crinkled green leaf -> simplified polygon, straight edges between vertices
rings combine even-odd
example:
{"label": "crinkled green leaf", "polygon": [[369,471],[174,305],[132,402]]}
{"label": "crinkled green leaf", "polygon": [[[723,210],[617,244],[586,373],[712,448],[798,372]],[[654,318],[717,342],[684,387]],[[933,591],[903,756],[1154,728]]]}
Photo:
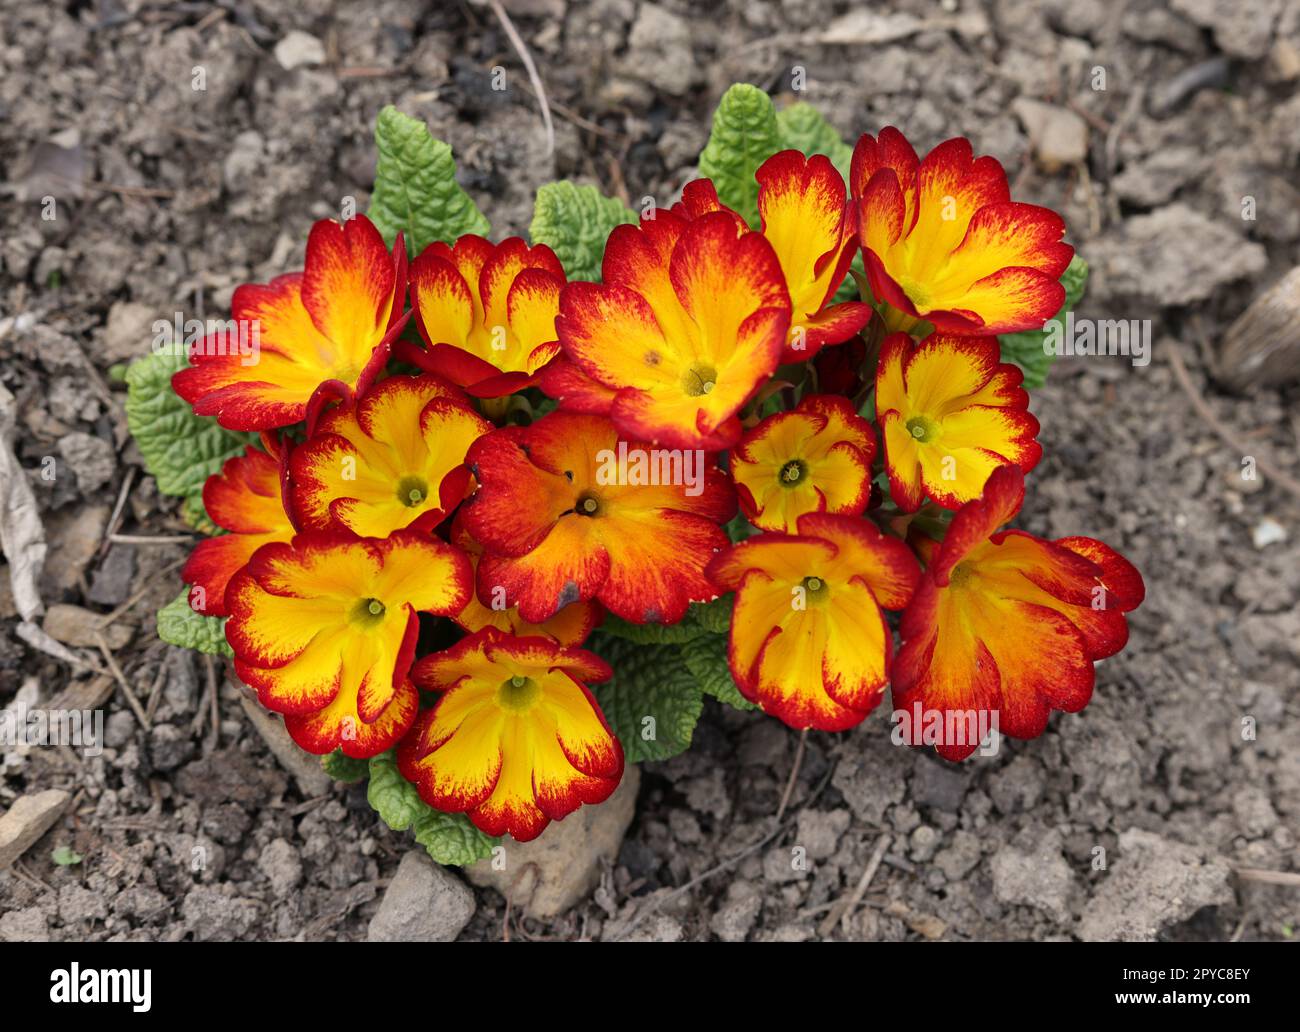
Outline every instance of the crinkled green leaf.
{"label": "crinkled green leaf", "polygon": [[741,710],[753,710],[758,708],[742,696],[734,682],[727,659],[727,637],[723,634],[706,634],[681,645],[682,659],[702,690],[728,705]]}
{"label": "crinkled green leaf", "polygon": [[[1057,358],[1054,353],[1045,353],[1043,345],[1046,334],[1044,330],[1030,330],[1000,336],[1001,354],[1003,362],[1011,362],[1019,366],[1024,374],[1024,386],[1030,390],[1043,387],[1048,371]],[[1060,279],[1066,293],[1064,304],[1053,320],[1062,320],[1077,304],[1085,291],[1089,270],[1087,262],[1076,253]]]}
{"label": "crinkled green leaf", "polygon": [[225,619],[195,612],[189,603],[190,588],[187,587],[177,598],[158,611],[156,618],[158,637],[167,643],[213,655],[233,656],[233,651],[227,643],[224,632]]}
{"label": "crinkled green leaf", "polygon": [[616,225],[636,223],[636,216],[617,199],[606,197],[591,185],[578,185],[568,181],[561,181],[543,185],[537,192],[534,213],[530,228],[532,242],[545,244],[554,250],[570,280],[600,281],[601,265],[606,240]]}
{"label": "crinkled green leaf", "polygon": [[724,631],[729,627],[732,596],[726,595],[707,603],[692,603],[683,619],[675,624],[635,624],[608,613],[599,630],[605,633],[639,644],[670,644],[688,641],[704,633]]}
{"label": "crinkled green leaf", "polygon": [[237,433],[221,428],[213,418],[196,416],[189,405],[174,392],[171,385],[172,375],[189,364],[184,355],[155,352],[135,360],[127,370],[128,397],[125,404],[128,426],[144,458],[147,470],[155,477],[159,492],[184,498],[186,518],[200,529],[215,529],[207,519],[202,504],[202,488],[207,478],[218,472],[226,459],[243,452],[246,444],[255,439],[252,435]]}
{"label": "crinkled green leaf", "polygon": [[751,227],[759,228],[756,171],[765,160],[782,148],[776,113],[770,97],[758,87],[738,82],[727,90],[715,111],[709,140],[699,159],[700,174],[712,180],[721,201],[743,216]]}
{"label": "crinkled green leaf", "polygon": [[489,855],[499,840],[484,834],[474,827],[464,814],[445,814],[431,808],[421,799],[415,786],[402,776],[397,766],[394,751],[390,750],[369,759],[368,802],[390,828],[396,831],[413,829],[416,839],[437,863],[463,865]]}
{"label": "crinkled green leaf", "polygon": [[844,179],[847,187],[853,148],[845,143],[840,134],[813,105],[803,102],[797,102],[779,111],[776,116],[780,138],[781,149],[795,149],[809,157],[815,154],[822,154],[828,157]]}
{"label": "crinkled green leaf", "polygon": [[350,784],[358,782],[366,778],[369,772],[369,761],[346,756],[339,748],[332,752],[324,755],[320,759],[321,767],[330,778],[341,783]]}
{"label": "crinkled green leaf", "polygon": [[491,855],[492,850],[501,840],[487,835],[474,826],[464,814],[446,814],[427,807],[427,812],[417,818],[412,827],[416,841],[424,847],[434,861],[443,865],[464,866]]}
{"label": "crinkled green leaf", "polygon": [[628,762],[666,759],[685,751],[689,746],[703,706],[702,689],[683,661],[679,646],[671,644],[640,645],[613,636],[600,634],[591,646],[614,670],[613,679],[590,687],[610,726],[621,742]]}
{"label": "crinkled green leaf", "polygon": [[381,110],[376,122],[375,137],[378,154],[376,174],[368,215],[391,247],[398,233],[405,230],[409,256],[415,257],[434,241],[450,243],[465,233],[486,234],[490,224],[456,180],[456,168],[450,145],[432,136],[424,122],[406,115],[390,105]]}

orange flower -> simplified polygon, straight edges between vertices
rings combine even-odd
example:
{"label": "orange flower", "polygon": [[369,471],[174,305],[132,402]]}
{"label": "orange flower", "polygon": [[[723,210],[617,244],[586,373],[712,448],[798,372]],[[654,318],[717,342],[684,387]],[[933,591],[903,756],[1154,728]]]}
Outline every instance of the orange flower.
{"label": "orange flower", "polygon": [[334,407],[321,418],[312,437],[294,451],[290,464],[292,504],[302,527],[322,529],[337,525],[364,537],[381,538],[398,529],[433,530],[473,489],[465,455],[473,441],[493,428],[491,424],[471,409],[462,392],[434,375],[417,377],[395,376],[381,381],[354,403]]}
{"label": "orange flower", "polygon": [[478,828],[491,835],[509,834],[520,842],[536,838],[551,820],[560,820],[582,805],[602,802],[612,794],[622,777],[624,754],[586,684],[607,679],[612,671],[598,656],[584,650],[563,648],[546,637],[516,637],[489,627],[442,652],[423,658],[412,673],[420,688],[443,693],[398,748],[398,767],[429,805],[444,812],[465,812]]}
{"label": "orange flower", "polygon": [[798,518],[796,536],[766,533],[749,538],[712,560],[707,573],[722,591],[736,591],[729,641],[729,664],[740,693],[793,728],[838,731],[857,725],[878,704],[889,675],[892,639],[881,608],[901,609],[910,599],[920,572],[915,559],[901,540],[886,537],[866,519],[812,512]]}
{"label": "orange flower", "polygon": [[403,345],[399,356],[466,388],[469,393],[485,399],[507,395],[533,385],[537,373],[560,351],[554,323],[565,277],[561,263],[549,247],[540,243],[531,247],[515,236],[495,245],[480,236],[466,234],[452,248],[438,241],[427,247],[411,266],[411,296],[417,324],[428,351]]}
{"label": "orange flower", "polygon": [[894,667],[893,706],[907,717],[902,738],[912,744],[934,744],[941,755],[953,761],[966,757],[981,743],[980,729],[990,726],[1015,738],[1032,738],[1044,732],[1051,709],[1077,712],[1091,700],[1095,661],[1119,652],[1128,641],[1126,614],[1142,602],[1145,590],[1139,571],[1107,545],[1084,536],[1047,541],[1017,530],[999,530],[1019,512],[1024,499],[1023,474],[1015,466],[1003,466],[989,477],[981,499],[967,503],[955,515],[942,544],[938,546],[901,623],[903,644]]}
{"label": "orange flower", "polygon": [[575,282],[564,287],[556,324],[565,355],[592,385],[613,392],[608,411],[621,433],[666,447],[717,450],[733,445],[742,432],[736,414],[776,369],[790,324],[790,300],[778,257],[764,237],[748,231],[731,212],[716,211],[688,221],[672,211],[660,210],[637,226],[616,226],[605,247],[602,284]]}
{"label": "orange flower", "polygon": [[[847,205],[844,180],[825,155],[806,157],[795,149],[775,153],[755,172],[759,187],[757,205],[762,221],[762,233],[778,257],[792,303],[792,321],[780,362],[787,363],[811,359],[824,345],[841,343],[859,332],[871,317],[871,306],[860,302],[831,303],[846,275],[856,248],[854,211]],[[744,227],[743,220],[719,201],[712,181],[705,179],[688,183],[674,212],[693,218],[715,211],[727,211]]]}
{"label": "orange flower", "polygon": [[1041,327],[1061,309],[1065,292],[1058,280],[1072,259],[1074,249],[1060,241],[1065,229],[1063,220],[1049,209],[1011,201],[1007,178],[1000,164],[991,157],[974,158],[970,142],[960,138],[944,141],[921,161],[899,130],[887,126],[877,139],[864,133],[854,150],[850,178],[851,193],[857,201],[861,244],[874,298],[893,307],[886,320],[891,329],[911,329],[918,321],[930,322],[940,333],[992,335]]}
{"label": "orange flower", "polygon": [[829,395],[806,395],[794,411],[773,414],[748,432],[732,452],[731,467],[742,511],[758,529],[794,533],[797,518],[812,511],[855,516],[863,511],[871,494],[871,464],[875,454],[875,438],[869,423],[858,415],[846,398]]}
{"label": "orange flower", "polygon": [[703,571],[713,552],[729,543],[720,525],[735,515],[736,501],[725,474],[698,452],[672,453],[622,439],[606,418],[558,411],[526,427],[510,427],[494,431],[474,444],[467,458],[481,486],[465,507],[465,526],[486,550],[477,570],[479,598],[491,599],[499,588],[516,605],[523,620],[542,624],[570,603],[594,599],[629,621],[674,623],[682,619],[690,602],[711,600],[716,593]]}
{"label": "orange flower", "polygon": [[298,745],[320,755],[338,748],[353,758],[370,757],[390,747],[409,729],[418,708],[418,694],[408,677],[418,634],[417,611],[449,616],[464,607],[472,588],[469,559],[444,542],[404,529],[382,540],[356,538],[344,532],[305,531],[290,542],[264,545],[230,581],[226,599],[230,614],[225,628],[239,678],[257,691],[263,706],[285,715],[285,726]]}
{"label": "orange flower", "polygon": [[[281,471],[278,459],[250,445],[243,456],[235,456],[224,463],[220,473],[208,478],[203,487],[203,506],[212,522],[232,533],[206,538],[198,543],[181,571],[182,581],[195,586],[188,595],[191,608],[208,616],[226,616],[225,593],[228,582],[263,544],[289,540],[295,532],[281,501]],[[263,443],[274,448],[274,442],[265,437]]]}
{"label": "orange flower", "polygon": [[1041,458],[1042,448],[1035,440],[1040,424],[1027,410],[1028,396],[1021,386],[1023,374],[1016,366],[999,362],[999,347],[996,338],[930,336],[916,346],[905,333],[895,333],[883,341],[876,377],[876,411],[881,429],[891,497],[901,511],[916,512],[927,495],[940,505],[951,510],[978,496],[992,471],[1010,462],[1029,472]]}
{"label": "orange flower", "polygon": [[[515,600],[509,598],[503,586],[494,587],[486,605],[475,592],[461,611],[453,619],[469,632],[476,632],[487,627],[494,627],[518,637],[545,636],[566,647],[575,647],[582,644],[604,617],[600,605],[590,601],[575,601],[563,607],[553,616],[539,624],[531,623],[521,618]],[[452,521],[451,542],[468,555],[476,572],[484,549],[473,537],[465,525],[465,515],[463,509]]]}
{"label": "orange flower", "polygon": [[172,388],[202,416],[214,416],[221,425],[237,430],[260,430],[286,426],[307,418],[309,403],[319,404],[322,396],[347,397],[354,391],[363,392],[387,363],[392,341],[406,324],[402,312],[405,289],[406,257],[400,233],[391,255],[376,228],[360,214],[342,225],[329,220],[318,221],[309,233],[304,273],[278,277],[267,285],[240,286],[232,296],[232,326],[223,328],[198,344],[190,355],[191,367],[174,374]]}

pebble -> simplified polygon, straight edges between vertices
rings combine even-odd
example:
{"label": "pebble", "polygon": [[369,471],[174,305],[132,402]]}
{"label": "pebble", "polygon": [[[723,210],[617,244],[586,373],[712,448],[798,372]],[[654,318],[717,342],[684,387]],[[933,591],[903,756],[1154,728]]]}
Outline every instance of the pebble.
{"label": "pebble", "polygon": [[370,922],[367,939],[372,942],[453,942],[475,913],[475,900],[472,891],[456,876],[435,863],[422,850],[414,849],[404,855],[375,915]]}
{"label": "pebble", "polygon": [[291,30],[274,47],[274,56],[281,67],[290,71],[300,67],[319,66],[325,62],[325,48],[318,38],[300,30]]}
{"label": "pebble", "polygon": [[1088,125],[1079,115],[1069,109],[1022,97],[1013,102],[1013,110],[1027,131],[1038,164],[1047,172],[1054,172],[1063,167],[1078,164],[1086,160],[1088,148]]}
{"label": "pebble", "polygon": [[[101,438],[79,431],[75,431],[62,436],[57,443],[57,448],[67,467],[76,477],[78,487],[84,494],[92,494],[111,481],[117,468],[116,453],[111,444]],[[56,476],[63,471],[58,469]]]}
{"label": "pebble", "polygon": [[0,819],[0,872],[6,869],[49,830],[62,814],[71,797],[67,792],[55,788],[19,797]]}
{"label": "pebble", "polygon": [[[80,606],[56,602],[47,609],[42,625],[47,634],[66,645],[83,648],[96,648],[100,614]],[[117,622],[104,629],[102,633],[110,648],[116,650],[126,645],[133,635],[129,626],[121,622]]]}

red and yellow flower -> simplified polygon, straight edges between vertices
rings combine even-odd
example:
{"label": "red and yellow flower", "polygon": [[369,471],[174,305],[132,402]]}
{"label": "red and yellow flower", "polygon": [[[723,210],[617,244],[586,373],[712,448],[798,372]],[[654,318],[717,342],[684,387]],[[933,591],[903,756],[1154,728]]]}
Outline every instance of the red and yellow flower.
{"label": "red and yellow flower", "polygon": [[355,538],[342,532],[305,531],[290,542],[264,545],[231,580],[227,592],[226,637],[235,654],[235,670],[243,682],[256,690],[263,706],[282,714],[292,739],[309,752],[321,754],[340,748],[350,757],[370,757],[392,746],[410,728],[418,708],[418,693],[408,677],[418,634],[417,611],[449,616],[463,608],[473,588],[469,559],[443,541],[405,529],[383,540]]}
{"label": "red and yellow flower", "polygon": [[763,533],[739,543],[710,562],[708,573],[721,591],[736,591],[729,640],[729,665],[741,694],[793,728],[838,731],[857,725],[878,704],[889,676],[892,639],[881,608],[901,609],[909,602],[920,573],[917,562],[902,540],[884,536],[870,521],[860,518],[814,513],[799,517],[796,535]]}
{"label": "red and yellow flower", "polygon": [[[1079,536],[1047,541],[1021,531],[1000,529],[1019,512],[1024,499],[1023,473],[1014,466],[1003,466],[989,478],[982,497],[963,506],[954,517],[943,543],[938,545],[901,624],[903,643],[894,666],[894,709],[925,716],[909,722],[911,744],[935,744],[939,753],[952,761],[967,757],[980,743],[969,728],[987,725],[995,716],[998,733],[1029,739],[1044,732],[1051,709],[1077,712],[1091,700],[1095,661],[1121,651],[1129,636],[1125,614],[1140,605],[1145,591],[1141,575],[1128,561],[1102,542]],[[919,737],[931,713],[943,715],[933,726],[955,729],[928,743]]]}
{"label": "red and yellow flower", "polygon": [[262,545],[291,539],[295,532],[281,500],[281,469],[279,459],[250,445],[244,455],[232,457],[224,463],[219,474],[209,477],[203,488],[203,503],[210,520],[230,533],[207,538],[199,542],[182,568],[181,575],[183,581],[194,586],[189,595],[190,605],[196,612],[218,617],[227,615],[225,593],[228,582]]}
{"label": "red and yellow flower", "polygon": [[747,433],[731,454],[731,467],[742,511],[758,529],[794,534],[797,518],[812,511],[856,516],[864,510],[871,494],[871,465],[875,455],[875,436],[868,422],[857,414],[846,398],[829,395],[807,395],[793,411],[772,414]]}
{"label": "red and yellow flower", "polygon": [[380,381],[355,402],[330,409],[320,420],[312,437],[294,451],[290,463],[290,496],[296,517],[304,528],[325,529],[334,525],[363,537],[381,538],[404,527],[431,531],[472,491],[472,480],[464,459],[472,442],[493,428],[490,423],[470,408],[463,392],[434,375],[396,376]]}
{"label": "red and yellow flower", "polygon": [[477,441],[467,457],[480,486],[465,508],[465,527],[486,548],[477,570],[479,598],[491,598],[498,587],[517,604],[520,617],[531,623],[545,622],[570,603],[595,599],[620,617],[638,623],[680,621],[691,601],[707,601],[717,593],[703,571],[712,554],[729,543],[720,525],[735,515],[736,497],[725,474],[697,452],[674,453],[622,439],[612,423],[603,417],[557,411],[526,427],[502,428]]}
{"label": "red and yellow flower", "polygon": [[790,325],[790,299],[778,256],[762,235],[748,231],[733,213],[717,210],[689,220],[671,211],[659,210],[636,226],[617,226],[608,239],[603,261],[603,284],[575,282],[564,287],[556,324],[564,353],[586,377],[614,393],[608,412],[622,434],[667,447],[719,450],[735,443],[742,432],[736,415],[777,367]]}
{"label": "red and yellow flower", "polygon": [[481,236],[470,234],[460,237],[453,247],[435,241],[411,265],[411,298],[416,320],[428,351],[403,347],[400,356],[461,386],[476,397],[491,398],[511,394],[534,384],[536,375],[559,351],[555,322],[565,275],[560,261],[549,247],[541,243],[530,247],[516,236],[494,245]]}
{"label": "red and yellow flower", "polygon": [[944,141],[921,160],[899,130],[887,126],[877,139],[864,133],[853,152],[849,186],[858,206],[859,231],[867,273],[874,296],[894,309],[886,317],[891,329],[910,329],[916,322],[929,322],[937,331],[958,334],[993,335],[1041,327],[1061,309],[1065,292],[1058,280],[1072,259],[1074,249],[1061,241],[1066,226],[1060,216],[1046,208],[1012,201],[1003,167],[992,157],[974,158],[969,141],[961,138]]}
{"label": "red and yellow flower", "polygon": [[[454,616],[455,621],[469,632],[476,632],[486,627],[494,627],[518,637],[545,636],[566,647],[580,646],[601,622],[603,615],[600,605],[592,601],[575,601],[561,608],[556,614],[539,624],[527,622],[519,613],[516,601],[509,597],[504,586],[495,586],[485,602],[474,592],[463,609]],[[463,510],[452,521],[451,542],[468,555],[476,573],[483,549],[466,527]]]}
{"label": "red and yellow flower", "polygon": [[562,647],[545,637],[516,637],[490,627],[418,662],[412,676],[421,688],[442,693],[435,706],[424,713],[398,750],[398,768],[430,806],[444,812],[464,812],[482,832],[528,841],[540,834],[550,821],[562,819],[583,804],[601,803],[613,793],[622,777],[625,756],[586,684],[611,677],[609,665],[589,651]]}
{"label": "red and yellow flower", "polygon": [[232,323],[197,344],[190,355],[191,366],[174,374],[172,387],[200,416],[214,416],[220,424],[234,430],[261,430],[286,426],[304,419],[319,388],[339,398],[365,390],[387,362],[392,341],[405,323],[402,308],[405,295],[406,257],[400,234],[391,254],[371,221],[359,215],[341,225],[328,219],[317,222],[309,234],[304,272],[277,277],[268,285],[252,284],[239,287],[232,297]]}
{"label": "red and yellow flower", "polygon": [[[857,245],[853,211],[847,204],[844,180],[825,155],[806,157],[797,150],[785,150],[767,159],[755,173],[758,184],[757,204],[762,223],[761,231],[778,256],[792,304],[792,320],[781,363],[809,360],[825,345],[843,342],[861,330],[871,316],[871,306],[860,302],[831,303],[847,272]],[[720,203],[712,181],[705,179],[688,183],[674,212],[695,218],[713,211],[729,211],[744,229],[743,219]]]}
{"label": "red and yellow flower", "polygon": [[915,345],[906,333],[895,333],[883,341],[876,377],[876,411],[881,430],[891,497],[901,511],[916,512],[927,495],[939,505],[952,510],[979,496],[991,472],[1010,462],[1026,473],[1041,459],[1042,449],[1035,439],[1040,424],[1028,411],[1028,395],[1021,386],[1023,375],[1018,367],[1001,362],[997,338],[931,336]]}

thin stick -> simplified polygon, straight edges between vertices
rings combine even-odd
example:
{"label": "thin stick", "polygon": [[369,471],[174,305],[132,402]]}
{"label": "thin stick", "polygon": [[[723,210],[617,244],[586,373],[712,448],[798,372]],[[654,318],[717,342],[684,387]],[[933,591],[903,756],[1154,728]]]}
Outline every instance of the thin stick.
{"label": "thin stick", "polygon": [[795,756],[787,782],[776,813],[776,819],[779,823],[786,810],[794,789],[805,751],[808,730],[806,727],[800,735]]}
{"label": "thin stick", "polygon": [[94,636],[100,651],[123,692],[141,727],[147,732],[150,728],[150,722],[145,712],[125,678],[101,630],[95,630]]}
{"label": "thin stick", "polygon": [[101,557],[109,548],[111,535],[117,531],[121,515],[134,482],[137,467],[129,466],[106,529],[105,537],[101,545],[99,553]]}
{"label": "thin stick", "polygon": [[1300,873],[1250,868],[1236,868],[1235,872],[1239,879],[1254,883],[1293,887],[1300,887]]}
{"label": "thin stick", "polygon": [[191,536],[143,536],[120,534],[109,534],[108,541],[112,543],[139,545],[191,545],[195,539]]}
{"label": "thin stick", "polygon": [[891,833],[885,832],[880,837],[859,881],[849,896],[840,901],[842,905],[834,907],[818,927],[818,935],[823,938],[832,932],[836,924],[843,920],[847,932],[847,923],[849,915],[861,901],[880,865],[891,841]]}
{"label": "thin stick", "polygon": [[[1245,446],[1239,437],[1219,420],[1194,385],[1178,351],[1178,342],[1174,341],[1174,346],[1165,349],[1176,378],[1203,421],[1226,443],[1243,456],[1251,455],[1254,449]],[[1294,497],[1300,498],[1300,483],[1262,457],[1255,456],[1256,467]]]}
{"label": "thin stick", "polygon": [[554,153],[555,145],[555,133],[549,105],[543,84],[530,52],[499,0],[488,0],[489,5],[524,65],[540,106],[547,139],[547,157]]}

